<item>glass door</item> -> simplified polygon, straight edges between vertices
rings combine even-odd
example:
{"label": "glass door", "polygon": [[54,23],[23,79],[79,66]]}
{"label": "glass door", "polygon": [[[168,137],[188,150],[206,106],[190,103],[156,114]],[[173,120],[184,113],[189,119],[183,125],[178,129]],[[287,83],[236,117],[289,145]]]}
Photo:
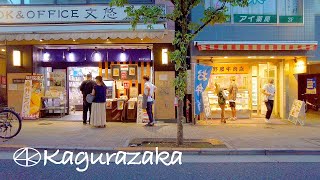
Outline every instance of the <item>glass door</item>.
{"label": "glass door", "polygon": [[[274,79],[274,83],[275,87],[276,90],[278,85],[277,72],[277,66],[276,64],[268,63],[266,64],[259,64],[259,70],[258,75],[259,73],[258,80],[258,88],[259,86],[258,94],[261,94],[257,97],[259,97],[258,102],[258,114],[259,116],[263,116],[265,115],[267,110],[264,101],[264,95],[262,94],[262,90],[264,86],[264,85],[268,83],[269,79]],[[274,105],[273,114],[277,114],[278,110],[277,111],[278,105],[276,100],[274,103]],[[275,99],[277,99],[277,94],[276,92]]]}

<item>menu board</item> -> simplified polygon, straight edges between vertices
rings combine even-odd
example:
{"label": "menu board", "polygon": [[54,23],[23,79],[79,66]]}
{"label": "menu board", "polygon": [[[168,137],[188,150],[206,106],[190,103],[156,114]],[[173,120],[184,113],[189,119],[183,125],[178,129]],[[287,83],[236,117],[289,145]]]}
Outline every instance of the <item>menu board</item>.
{"label": "menu board", "polygon": [[111,65],[112,78],[115,80],[137,80],[138,75],[137,74],[138,70],[138,66],[134,64],[115,64]]}
{"label": "menu board", "polygon": [[208,94],[207,92],[203,92],[202,94],[203,106],[206,118],[210,118],[211,114],[211,112],[209,100]]}
{"label": "menu board", "polygon": [[145,110],[141,108],[143,107],[142,106],[143,96],[138,96],[137,107],[137,123],[145,123],[149,122],[149,119],[147,114]]}
{"label": "menu board", "polygon": [[299,100],[294,100],[294,104],[293,102],[289,115],[293,117],[298,118],[300,113],[302,113],[302,110],[304,114],[304,102]]}

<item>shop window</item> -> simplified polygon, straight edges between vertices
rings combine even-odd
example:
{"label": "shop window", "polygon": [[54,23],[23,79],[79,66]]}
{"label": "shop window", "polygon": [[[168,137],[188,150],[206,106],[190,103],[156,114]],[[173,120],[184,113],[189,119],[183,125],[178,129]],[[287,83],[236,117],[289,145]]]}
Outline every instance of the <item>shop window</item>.
{"label": "shop window", "polygon": [[86,0],[57,0],[57,4],[86,4]]}
{"label": "shop window", "polygon": [[24,0],[24,4],[54,4],[55,0]]}
{"label": "shop window", "polygon": [[277,23],[277,1],[275,0],[249,0],[249,6],[247,7],[233,7],[232,10],[233,15],[234,19],[234,23],[264,23],[262,24],[271,23]]}
{"label": "shop window", "polygon": [[279,19],[280,23],[303,23],[303,0],[282,0],[278,2],[279,10]]}
{"label": "shop window", "polygon": [[[211,7],[214,8],[218,8],[223,4],[218,0],[205,0],[205,4],[203,5],[205,5],[205,9],[207,9]],[[231,12],[231,5],[228,3],[226,4],[227,10],[226,14],[230,16],[229,17],[227,20],[227,22],[230,22],[231,18],[230,20]]]}
{"label": "shop window", "polygon": [[21,4],[21,0],[0,0],[0,4],[7,4],[5,5],[12,4]]}

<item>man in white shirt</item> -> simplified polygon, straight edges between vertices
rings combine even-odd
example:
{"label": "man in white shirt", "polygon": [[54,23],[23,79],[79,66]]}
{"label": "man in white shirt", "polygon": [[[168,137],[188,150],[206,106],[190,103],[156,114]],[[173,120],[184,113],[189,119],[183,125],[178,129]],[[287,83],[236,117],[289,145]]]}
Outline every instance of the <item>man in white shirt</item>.
{"label": "man in white shirt", "polygon": [[273,79],[269,79],[269,83],[264,85],[263,89],[263,93],[266,97],[265,98],[265,102],[267,109],[266,117],[265,122],[268,123],[270,122],[270,118],[272,113],[274,102],[275,90],[274,81]]}
{"label": "man in white shirt", "polygon": [[154,102],[153,96],[156,89],[156,86],[150,82],[150,77],[147,75],[146,75],[142,77],[145,81],[144,88],[144,95],[147,96],[147,103],[146,110],[148,115],[149,121],[149,123],[145,125],[148,126],[153,126],[154,124],[154,122],[152,110],[153,100]]}

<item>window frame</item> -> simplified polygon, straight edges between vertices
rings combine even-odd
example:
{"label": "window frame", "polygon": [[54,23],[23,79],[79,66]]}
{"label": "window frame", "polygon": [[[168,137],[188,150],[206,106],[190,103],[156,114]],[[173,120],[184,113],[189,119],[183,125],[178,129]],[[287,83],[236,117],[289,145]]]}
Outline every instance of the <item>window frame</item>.
{"label": "window frame", "polygon": [[[75,3],[63,4],[59,4],[58,1],[59,0],[54,0],[54,3],[52,4],[45,3],[41,4],[25,4],[25,0],[20,0],[20,4],[4,4],[0,3],[0,6],[33,6],[48,5],[95,5],[93,4],[102,5],[108,5],[110,1],[105,3],[91,3],[90,0],[86,0],[86,2],[84,3]],[[155,4],[155,0],[129,0],[129,4],[147,4],[147,5],[151,4]],[[131,2],[134,1],[136,2]]]}

